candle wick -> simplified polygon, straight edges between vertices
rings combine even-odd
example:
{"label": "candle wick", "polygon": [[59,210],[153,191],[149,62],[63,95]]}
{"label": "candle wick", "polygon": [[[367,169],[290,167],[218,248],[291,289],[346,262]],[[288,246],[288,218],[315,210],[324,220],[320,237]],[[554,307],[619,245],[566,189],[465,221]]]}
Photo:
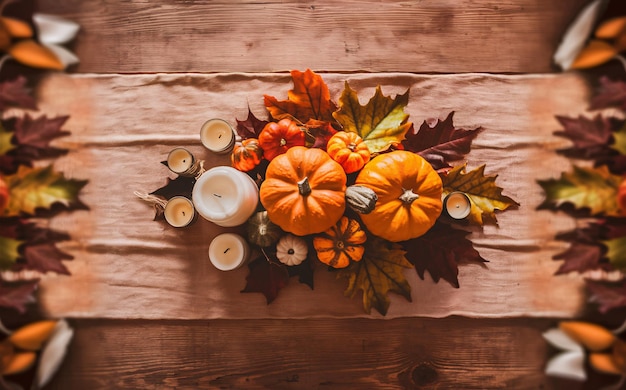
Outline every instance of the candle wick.
{"label": "candle wick", "polygon": [[182,162],[185,163],[186,163],[186,159],[183,159]]}
{"label": "candle wick", "polygon": [[219,198],[223,197],[222,196],[218,194],[214,193],[213,194],[213,195]]}
{"label": "candle wick", "polygon": [[185,216],[185,211],[182,211],[182,215]]}
{"label": "candle wick", "polygon": [[222,253],[226,254],[230,249],[231,248],[228,248]]}
{"label": "candle wick", "polygon": [[222,134],[219,134],[218,138],[221,138]]}

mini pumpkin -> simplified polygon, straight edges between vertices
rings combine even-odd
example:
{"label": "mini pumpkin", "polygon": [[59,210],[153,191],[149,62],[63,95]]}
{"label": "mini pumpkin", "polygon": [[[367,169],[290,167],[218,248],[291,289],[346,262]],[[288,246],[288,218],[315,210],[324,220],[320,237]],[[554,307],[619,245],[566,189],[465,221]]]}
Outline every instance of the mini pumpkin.
{"label": "mini pumpkin", "polygon": [[327,144],[327,151],[331,158],[340,164],[344,169],[346,173],[352,173],[361,169],[370,159],[370,152],[368,146],[364,143],[362,139],[358,134],[353,132],[339,131],[330,138]]}
{"label": "mini pumpkin", "polygon": [[266,247],[275,243],[284,233],[279,227],[269,220],[267,213],[267,211],[259,211],[250,218],[247,223],[248,242],[261,247]]}
{"label": "mini pumpkin", "polygon": [[284,153],[293,146],[305,146],[305,133],[297,123],[289,118],[285,118],[277,122],[269,122],[262,130],[259,135],[259,143],[264,152],[264,156],[267,160],[271,161],[277,156]]}
{"label": "mini pumpkin", "polygon": [[255,168],[260,163],[263,156],[263,151],[259,144],[258,138],[248,138],[241,142],[237,142],[234,147],[231,156],[231,162],[233,167],[241,171],[247,172]]}
{"label": "mini pumpkin", "polygon": [[260,201],[267,211],[270,220],[286,231],[301,236],[323,232],[335,224],[341,217],[345,210],[346,175],[341,166],[330,158],[326,152],[320,149],[297,146],[291,148],[284,154],[277,157],[269,163],[266,172],[266,176],[260,188]]}
{"label": "mini pumpkin", "polygon": [[350,261],[360,261],[364,253],[364,248],[362,244],[367,240],[366,233],[362,230],[360,225],[357,221],[344,216],[332,227],[318,236],[314,237],[313,245],[316,250],[318,258],[320,261],[334,268],[346,268],[350,263]]}
{"label": "mini pumpkin", "polygon": [[374,209],[368,214],[362,214],[361,219],[370,232],[375,235],[392,242],[402,241],[418,237],[425,233],[434,225],[442,210],[442,181],[438,174],[427,161],[417,154],[406,151],[399,150],[379,155],[370,161],[361,171],[354,184],[370,188],[378,195],[378,200]]}
{"label": "mini pumpkin", "polygon": [[277,250],[276,255],[279,261],[284,264],[290,266],[298,265],[306,259],[308,252],[308,247],[306,241],[303,239],[290,234],[282,237],[279,241],[276,248]]}

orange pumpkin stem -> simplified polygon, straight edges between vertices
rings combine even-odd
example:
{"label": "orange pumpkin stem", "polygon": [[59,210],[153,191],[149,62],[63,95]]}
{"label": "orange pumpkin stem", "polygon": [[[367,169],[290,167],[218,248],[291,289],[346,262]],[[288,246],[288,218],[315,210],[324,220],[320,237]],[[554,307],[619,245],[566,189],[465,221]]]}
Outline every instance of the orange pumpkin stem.
{"label": "orange pumpkin stem", "polygon": [[305,196],[310,194],[311,192],[311,188],[308,179],[308,177],[305,177],[305,178],[298,182],[297,181],[298,188],[300,195]]}
{"label": "orange pumpkin stem", "polygon": [[414,193],[411,189],[403,189],[404,193],[398,198],[401,200],[406,204],[409,205],[414,201],[419,198],[419,195]]}

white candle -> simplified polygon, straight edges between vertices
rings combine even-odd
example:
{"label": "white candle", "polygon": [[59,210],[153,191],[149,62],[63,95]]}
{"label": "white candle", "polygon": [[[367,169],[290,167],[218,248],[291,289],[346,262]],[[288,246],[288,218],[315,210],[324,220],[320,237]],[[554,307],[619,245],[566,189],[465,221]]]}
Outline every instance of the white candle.
{"label": "white candle", "polygon": [[259,192],[256,183],[246,174],[234,168],[225,166],[220,166],[208,170],[198,178],[193,188],[192,195],[192,200],[197,212],[206,219],[220,226],[227,227],[237,226],[246,222],[256,210],[259,200]]}
{"label": "white candle", "polygon": [[471,203],[469,197],[465,193],[459,192],[452,192],[445,197],[444,201],[444,205],[445,209],[449,216],[455,219],[463,219],[467,217],[470,213],[471,209]]}
{"label": "white candle", "polygon": [[224,271],[233,270],[241,266],[247,261],[249,254],[249,247],[244,238],[239,235],[231,233],[225,233],[217,236],[210,244],[208,253],[211,263],[218,269]]}
{"label": "white candle", "polygon": [[230,153],[234,147],[235,141],[235,132],[228,122],[221,119],[211,119],[206,122],[203,125],[200,132],[200,137],[203,145],[213,152],[221,154]]}
{"label": "white candle", "polygon": [[189,225],[194,220],[195,212],[193,204],[188,198],[181,196],[175,196],[168,201],[164,210],[164,217],[169,224],[174,227],[184,227]]}
{"label": "white candle", "polygon": [[167,163],[168,168],[173,172],[183,176],[194,176],[198,174],[201,168],[201,165],[199,161],[196,161],[195,157],[185,148],[175,148],[168,154]]}

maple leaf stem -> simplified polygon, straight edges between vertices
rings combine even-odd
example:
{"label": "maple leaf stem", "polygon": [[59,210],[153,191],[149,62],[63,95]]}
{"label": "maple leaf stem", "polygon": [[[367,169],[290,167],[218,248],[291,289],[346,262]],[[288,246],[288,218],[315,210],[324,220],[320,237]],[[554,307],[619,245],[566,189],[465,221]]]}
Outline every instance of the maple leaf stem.
{"label": "maple leaf stem", "polygon": [[310,194],[311,193],[311,189],[310,184],[308,180],[308,177],[305,177],[305,178],[298,182],[298,187],[300,195],[305,196]]}
{"label": "maple leaf stem", "polygon": [[409,205],[414,201],[418,199],[419,195],[414,193],[411,189],[403,189],[403,194],[398,198],[401,200],[406,204]]}
{"label": "maple leaf stem", "polygon": [[275,264],[282,265],[282,263],[278,263],[278,262],[272,260],[266,253],[264,248],[260,248],[261,251],[267,262],[271,264]]}

